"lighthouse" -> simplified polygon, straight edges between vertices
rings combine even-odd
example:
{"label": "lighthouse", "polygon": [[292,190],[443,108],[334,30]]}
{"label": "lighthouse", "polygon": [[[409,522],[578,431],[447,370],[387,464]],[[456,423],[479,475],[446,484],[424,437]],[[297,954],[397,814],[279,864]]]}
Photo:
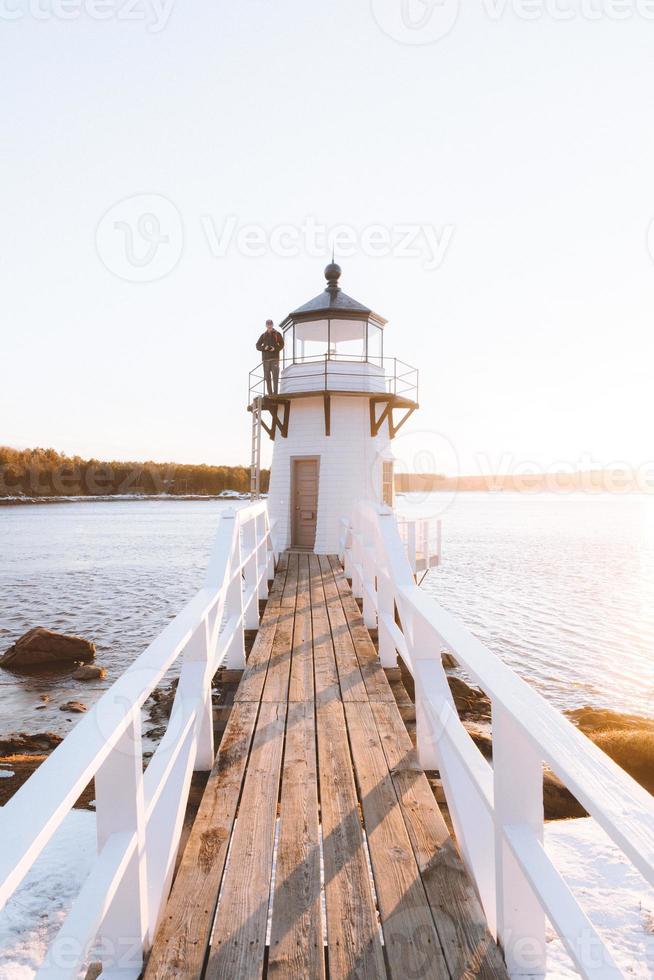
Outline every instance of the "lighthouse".
{"label": "lighthouse", "polygon": [[326,285],[322,293],[291,312],[280,326],[285,341],[278,394],[266,394],[261,367],[251,372],[249,406],[255,427],[265,430],[274,443],[270,477],[268,507],[271,520],[275,522],[276,547],[326,554],[338,552],[342,517],[347,517],[357,500],[370,500],[394,506],[394,460],[391,441],[418,406],[418,371],[386,352],[386,320],[347,294],[340,287],[341,268],[332,261],[325,269]]}

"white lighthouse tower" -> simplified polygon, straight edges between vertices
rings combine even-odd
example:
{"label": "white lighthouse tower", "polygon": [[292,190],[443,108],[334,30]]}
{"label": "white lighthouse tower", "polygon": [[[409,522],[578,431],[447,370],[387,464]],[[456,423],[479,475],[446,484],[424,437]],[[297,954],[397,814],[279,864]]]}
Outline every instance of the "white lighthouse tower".
{"label": "white lighthouse tower", "polygon": [[341,268],[333,262],[324,270],[327,284],[323,292],[291,313],[281,325],[285,343],[278,395],[265,395],[261,369],[251,372],[249,408],[274,442],[269,491],[269,515],[276,523],[275,539],[280,550],[291,548],[325,554],[338,552],[341,519],[349,514],[355,501],[366,499],[393,504],[393,468],[392,439],[418,405],[418,371],[395,358],[385,356],[385,320],[369,308],[346,295],[339,286]]}

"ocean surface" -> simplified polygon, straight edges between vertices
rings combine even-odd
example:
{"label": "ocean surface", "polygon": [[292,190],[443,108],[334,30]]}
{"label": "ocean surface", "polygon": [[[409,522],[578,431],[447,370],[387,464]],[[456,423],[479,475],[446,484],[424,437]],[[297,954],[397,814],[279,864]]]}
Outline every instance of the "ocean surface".
{"label": "ocean surface", "polygon": [[[654,497],[634,495],[463,493],[401,496],[397,507],[408,515],[441,516],[443,523],[443,565],[429,573],[422,586],[561,710],[587,705],[654,716]],[[56,504],[0,508],[0,652],[34,625],[81,634],[97,643],[97,662],[109,668],[106,681],[82,685],[65,674],[24,677],[0,669],[0,736],[11,732],[68,731],[76,719],[58,707],[72,696],[90,705],[159,632],[201,585],[220,511],[229,505],[218,501],[155,501]]]}

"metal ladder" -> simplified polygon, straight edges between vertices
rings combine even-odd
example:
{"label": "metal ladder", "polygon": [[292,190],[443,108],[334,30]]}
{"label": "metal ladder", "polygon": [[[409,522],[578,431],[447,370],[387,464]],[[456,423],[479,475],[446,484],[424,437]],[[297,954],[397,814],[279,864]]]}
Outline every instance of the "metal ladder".
{"label": "metal ladder", "polygon": [[250,480],[250,494],[252,499],[259,499],[261,488],[260,484],[261,464],[261,426],[262,396],[256,396],[252,402],[252,430],[251,453]]}

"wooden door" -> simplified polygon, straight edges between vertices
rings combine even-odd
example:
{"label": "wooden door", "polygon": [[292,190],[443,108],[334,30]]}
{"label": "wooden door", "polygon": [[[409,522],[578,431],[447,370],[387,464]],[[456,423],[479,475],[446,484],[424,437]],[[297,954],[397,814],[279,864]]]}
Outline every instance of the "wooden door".
{"label": "wooden door", "polygon": [[292,460],[292,530],[291,547],[312,551],[315,544],[318,502],[318,480],[319,462],[318,458],[302,458]]}

